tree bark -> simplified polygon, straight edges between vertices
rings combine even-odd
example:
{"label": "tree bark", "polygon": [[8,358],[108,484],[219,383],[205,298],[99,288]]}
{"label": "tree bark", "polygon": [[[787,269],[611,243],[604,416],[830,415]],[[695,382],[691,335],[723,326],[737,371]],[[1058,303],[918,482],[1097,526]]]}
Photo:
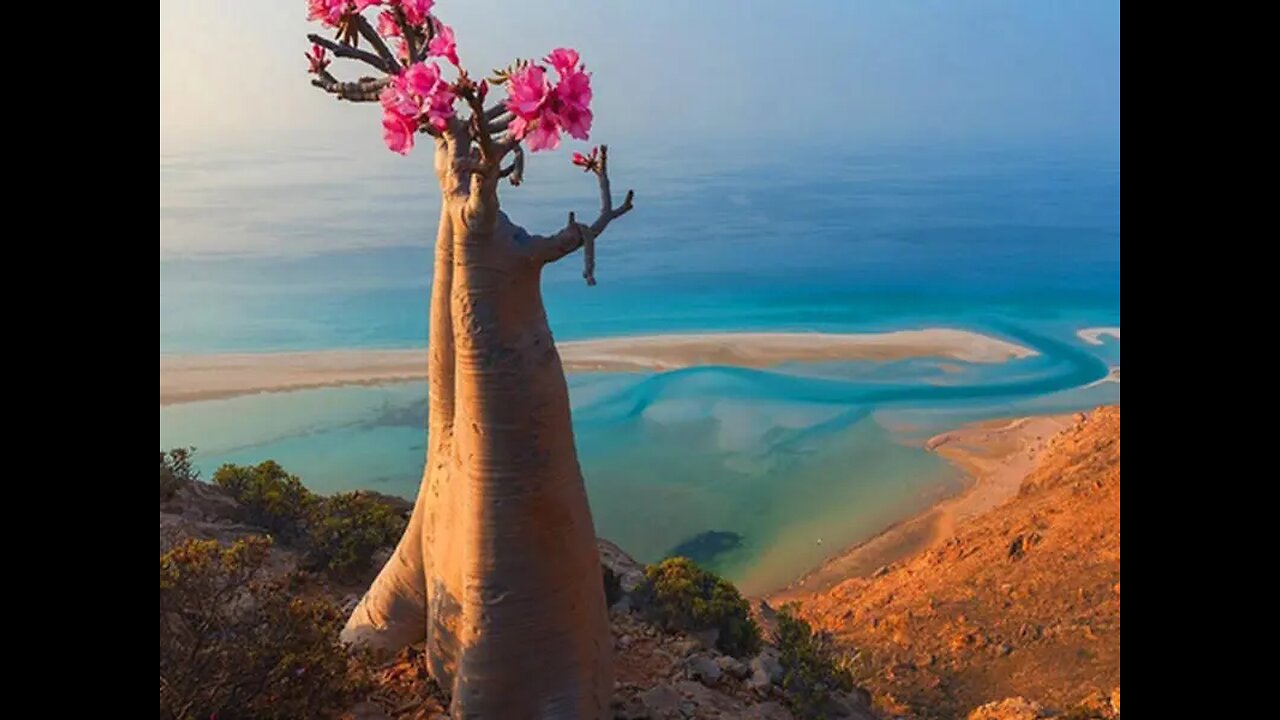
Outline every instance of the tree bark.
{"label": "tree bark", "polygon": [[461,148],[441,140],[436,159],[444,197],[437,243],[430,315],[428,457],[414,512],[398,547],[347,623],[342,638],[392,650],[426,639],[429,671],[452,700],[451,711],[455,718],[608,718],[613,685],[612,646],[596,539],[574,443],[566,381],[547,321],[540,291],[541,258],[535,240],[498,210],[495,186],[456,171]]}

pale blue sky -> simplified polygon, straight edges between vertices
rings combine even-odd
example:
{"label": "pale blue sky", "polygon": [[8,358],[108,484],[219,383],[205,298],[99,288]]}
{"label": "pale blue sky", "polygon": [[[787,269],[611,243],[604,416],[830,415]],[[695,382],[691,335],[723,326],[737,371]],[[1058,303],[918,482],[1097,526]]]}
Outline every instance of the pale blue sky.
{"label": "pale blue sky", "polygon": [[[669,136],[699,143],[717,137],[731,140],[832,142],[1010,140],[1035,142],[1068,139],[1115,141],[1119,136],[1119,3],[986,0],[760,2],[752,0],[653,0],[645,2],[438,0],[436,14],[456,28],[462,62],[476,73],[564,45],[578,48],[594,76],[596,124],[592,138],[611,142]],[[309,25],[303,0],[161,0],[161,150],[168,151],[197,146],[306,140],[328,145],[345,139],[373,149],[381,144],[377,106],[343,106],[308,85],[303,56]],[[334,63],[340,77],[354,76],[364,66]]]}

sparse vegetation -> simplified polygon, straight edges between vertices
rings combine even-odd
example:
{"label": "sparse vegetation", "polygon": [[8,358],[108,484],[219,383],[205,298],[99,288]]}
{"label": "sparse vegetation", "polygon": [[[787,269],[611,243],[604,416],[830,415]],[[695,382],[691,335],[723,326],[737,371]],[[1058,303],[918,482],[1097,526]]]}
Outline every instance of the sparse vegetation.
{"label": "sparse vegetation", "polygon": [[317,497],[303,486],[299,478],[288,473],[274,460],[267,460],[255,466],[222,465],[213,476],[214,483],[228,491],[234,499],[244,507],[247,523],[267,529],[283,543],[296,544],[307,537],[307,524],[317,502]]}
{"label": "sparse vegetation", "polygon": [[792,712],[802,720],[818,720],[826,717],[826,710],[834,692],[850,692],[854,686],[854,665],[857,656],[840,652],[826,633],[815,632],[809,623],[799,615],[799,607],[793,603],[780,608],[777,617],[776,644],[779,651],[779,661],[784,671],[782,686]]}
{"label": "sparse vegetation", "polygon": [[173,497],[179,487],[183,484],[198,481],[199,474],[192,464],[192,458],[195,453],[195,447],[189,448],[176,448],[160,452],[160,501],[163,502]]}
{"label": "sparse vegetation", "polygon": [[723,652],[740,657],[758,652],[760,645],[760,634],[758,626],[750,616],[748,603],[731,583],[697,566],[691,559],[681,557],[667,559],[646,569],[646,582],[642,591],[648,596],[648,603],[655,620],[669,630],[694,631],[713,629],[718,630],[717,647]]}
{"label": "sparse vegetation", "polygon": [[336,713],[368,686],[367,662],[362,655],[351,655],[337,638],[345,615],[330,599],[300,595],[294,579],[273,582],[264,578],[271,544],[268,538],[253,536],[224,547],[215,541],[186,540],[160,556],[160,717],[184,720],[205,719],[326,717]]}
{"label": "sparse vegetation", "polygon": [[386,504],[359,492],[351,492],[317,499],[312,505],[308,521],[306,551],[308,566],[325,570],[341,578],[347,578],[370,567],[373,554],[382,548],[395,545],[405,528],[405,521]]}
{"label": "sparse vegetation", "polygon": [[328,497],[316,495],[305,488],[298,477],[288,473],[276,462],[269,460],[254,466],[223,465],[215,474],[214,482],[228,491],[245,509],[247,522],[263,527],[286,544],[303,550],[308,569],[326,571],[341,579],[348,579],[370,567],[375,552],[381,548],[394,545],[403,531],[406,522],[385,504],[360,492],[343,493]]}

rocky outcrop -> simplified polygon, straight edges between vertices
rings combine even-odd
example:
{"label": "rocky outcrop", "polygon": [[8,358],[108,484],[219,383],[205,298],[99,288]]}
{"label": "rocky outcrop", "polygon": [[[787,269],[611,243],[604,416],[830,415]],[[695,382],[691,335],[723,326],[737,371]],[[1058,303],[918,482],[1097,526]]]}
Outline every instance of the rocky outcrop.
{"label": "rocky outcrop", "polygon": [[924,551],[866,576],[848,579],[829,590],[801,598],[803,613],[818,627],[834,634],[842,645],[860,651],[866,677],[880,708],[897,717],[929,718],[989,718],[1052,717],[1085,707],[1080,717],[1117,717],[1120,668],[1120,408],[1105,407],[1080,415],[1038,452],[1013,499],[957,526],[952,533]]}

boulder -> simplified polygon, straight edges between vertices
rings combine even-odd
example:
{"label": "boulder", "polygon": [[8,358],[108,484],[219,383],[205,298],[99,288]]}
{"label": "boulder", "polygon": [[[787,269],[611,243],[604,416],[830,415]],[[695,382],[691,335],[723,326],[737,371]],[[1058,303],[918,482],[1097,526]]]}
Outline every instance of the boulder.
{"label": "boulder", "polygon": [[718,663],[713,658],[706,654],[699,653],[688,658],[685,665],[687,675],[690,679],[698,681],[706,685],[713,686],[719,683],[723,673]]}

